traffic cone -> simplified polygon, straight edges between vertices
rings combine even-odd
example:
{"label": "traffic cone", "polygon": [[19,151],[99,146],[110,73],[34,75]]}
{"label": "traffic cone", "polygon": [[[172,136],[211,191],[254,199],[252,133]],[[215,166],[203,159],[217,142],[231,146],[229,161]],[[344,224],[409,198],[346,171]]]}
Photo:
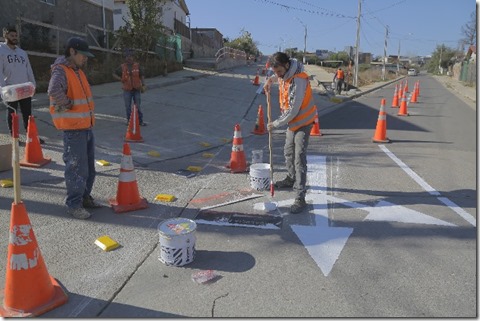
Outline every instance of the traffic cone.
{"label": "traffic cone", "polygon": [[409,92],[408,84],[408,80],[405,81],[404,92],[406,92],[404,93]]}
{"label": "traffic cone", "polygon": [[116,198],[112,198],[109,202],[115,212],[120,213],[144,209],[148,207],[147,201],[139,195],[138,187],[134,170],[133,160],[131,154],[130,148],[128,143],[124,143],[123,150],[123,155],[120,170],[120,172]]}
{"label": "traffic cone", "polygon": [[259,105],[258,109],[256,122],[254,131],[251,133],[258,135],[263,135],[267,133],[265,126],[264,120],[264,116],[263,109],[261,105]]}
{"label": "traffic cone", "polygon": [[408,116],[407,105],[407,100],[406,93],[404,93],[402,98],[399,111],[397,115],[400,116]]}
{"label": "traffic cone", "polygon": [[315,115],[314,124],[311,130],[310,135],[311,136],[322,136],[321,131],[320,133],[319,120],[318,113]]}
{"label": "traffic cone", "polygon": [[415,84],[414,89],[411,94],[410,104],[411,103],[417,103],[416,89],[416,85]]}
{"label": "traffic cone", "polygon": [[243,143],[240,126],[239,124],[236,124],[234,128],[234,134],[232,148],[230,163],[227,167],[230,168],[231,173],[239,173],[247,171],[247,166],[245,154],[243,148]]}
{"label": "traffic cone", "polygon": [[138,110],[136,104],[133,104],[133,108],[132,110],[130,119],[126,134],[125,141],[130,142],[142,142],[144,141],[141,135],[140,128],[140,123],[138,117]]}
{"label": "traffic cone", "polygon": [[253,85],[258,86],[260,85],[259,78],[259,76],[258,69],[256,75],[254,79]]}
{"label": "traffic cone", "polygon": [[420,95],[420,83],[421,82],[417,81],[417,89],[416,87],[417,93],[417,97],[421,96]]}
{"label": "traffic cone", "polygon": [[29,167],[40,167],[50,162],[52,158],[44,158],[38,135],[38,133],[34,118],[31,114],[30,114],[27,129],[27,138],[24,158],[18,163],[22,166]]}
{"label": "traffic cone", "polygon": [[395,91],[393,96],[392,103],[391,107],[393,108],[397,108],[399,107],[398,100],[398,83],[395,87]]}
{"label": "traffic cone", "polygon": [[390,141],[386,136],[386,118],[387,114],[385,111],[385,103],[386,103],[385,99],[382,99],[376,127],[375,133],[373,138],[372,139],[373,142],[378,143],[389,143]]}
{"label": "traffic cone", "polygon": [[399,85],[398,98],[399,101],[400,99],[400,102],[403,96],[403,81],[401,81]]}
{"label": "traffic cone", "polygon": [[17,203],[12,203],[7,260],[4,295],[0,312],[0,317],[31,317],[38,316],[59,306],[67,302],[68,297],[62,288],[54,278],[50,276],[48,272],[34,233],[24,203],[20,201]]}

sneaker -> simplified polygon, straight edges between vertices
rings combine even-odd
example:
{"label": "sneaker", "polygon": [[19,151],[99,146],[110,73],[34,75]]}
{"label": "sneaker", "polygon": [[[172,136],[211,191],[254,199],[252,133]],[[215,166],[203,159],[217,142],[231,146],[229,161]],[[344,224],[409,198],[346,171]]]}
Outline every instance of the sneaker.
{"label": "sneaker", "polygon": [[292,188],[294,185],[294,180],[288,176],[283,180],[279,181],[275,183],[275,188]]}
{"label": "sneaker", "polygon": [[46,142],[41,138],[39,136],[39,140],[40,144],[44,144]]}
{"label": "sneaker", "polygon": [[83,198],[83,206],[84,208],[88,208],[92,209],[94,208],[98,208],[102,207],[102,205],[98,203],[94,200],[92,196],[91,197],[90,195]]}
{"label": "sneaker", "polygon": [[290,211],[292,214],[296,214],[300,213],[306,208],[307,204],[304,198],[297,198],[294,203],[291,207]]}
{"label": "sneaker", "polygon": [[147,126],[147,123],[143,122],[140,122],[140,126]]}
{"label": "sneaker", "polygon": [[91,217],[91,215],[85,208],[79,207],[81,208],[68,208],[67,213],[77,219],[87,219]]}

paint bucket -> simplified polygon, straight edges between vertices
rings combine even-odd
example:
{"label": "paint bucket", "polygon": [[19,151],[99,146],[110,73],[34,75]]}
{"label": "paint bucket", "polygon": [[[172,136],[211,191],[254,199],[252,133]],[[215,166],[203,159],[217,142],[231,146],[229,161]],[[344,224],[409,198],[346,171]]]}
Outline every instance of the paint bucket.
{"label": "paint bucket", "polygon": [[159,237],[159,260],[166,265],[181,266],[193,262],[195,255],[195,246],[196,236],[195,238],[196,223],[190,219],[182,218],[173,218],[175,219],[170,219],[163,222],[158,225]]}
{"label": "paint bucket", "polygon": [[259,191],[264,190],[268,190],[269,188],[270,164],[264,163],[255,163],[257,164],[252,164],[250,167],[250,179],[251,187]]}
{"label": "paint bucket", "polygon": [[261,163],[263,162],[263,150],[253,150],[252,153],[252,164]]}

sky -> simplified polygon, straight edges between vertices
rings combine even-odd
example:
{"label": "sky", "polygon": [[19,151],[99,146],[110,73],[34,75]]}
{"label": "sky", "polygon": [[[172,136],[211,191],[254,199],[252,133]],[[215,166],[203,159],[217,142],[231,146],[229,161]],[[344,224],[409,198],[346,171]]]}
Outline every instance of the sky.
{"label": "sky", "polygon": [[[355,47],[357,32],[357,18],[359,11],[359,0],[185,0],[190,13],[190,28],[215,28],[226,38],[232,40],[239,37],[243,30],[250,33],[259,50],[267,55],[286,48],[296,48],[303,52],[305,45],[305,30],[307,52],[314,52],[318,49],[329,50],[335,52],[342,51],[348,46]],[[359,51],[372,53],[375,57],[384,55],[386,29],[388,28],[387,47],[387,55],[398,55],[399,47],[401,56],[430,56],[440,44],[458,50],[458,42],[463,36],[461,31],[462,27],[469,22],[471,13],[476,11],[476,0],[361,0],[361,10]]]}

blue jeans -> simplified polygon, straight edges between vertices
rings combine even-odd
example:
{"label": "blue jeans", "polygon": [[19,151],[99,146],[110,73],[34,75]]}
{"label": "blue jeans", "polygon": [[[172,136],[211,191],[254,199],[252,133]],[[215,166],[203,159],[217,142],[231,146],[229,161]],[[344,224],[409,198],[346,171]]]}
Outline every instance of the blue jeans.
{"label": "blue jeans", "polygon": [[139,90],[135,90],[129,91],[124,90],[124,93],[123,93],[126,111],[127,120],[129,121],[130,119],[132,107],[132,99],[134,104],[136,104],[138,112],[139,122],[142,123],[143,121],[143,114],[140,109],[141,101],[141,94]]}
{"label": "blue jeans", "polygon": [[306,156],[310,134],[313,125],[311,124],[294,131],[287,129],[286,132],[286,137],[284,149],[284,154],[286,163],[286,167],[289,177],[294,179],[294,184],[293,189],[296,194],[296,198],[305,198],[306,192],[307,157]]}
{"label": "blue jeans", "polygon": [[90,128],[85,130],[72,130],[64,131],[63,139],[64,147],[63,160],[65,164],[65,181],[67,192],[66,205],[70,208],[77,208],[82,207],[83,198],[90,195],[96,175],[95,166],[95,157],[94,153],[95,143],[93,132]]}

